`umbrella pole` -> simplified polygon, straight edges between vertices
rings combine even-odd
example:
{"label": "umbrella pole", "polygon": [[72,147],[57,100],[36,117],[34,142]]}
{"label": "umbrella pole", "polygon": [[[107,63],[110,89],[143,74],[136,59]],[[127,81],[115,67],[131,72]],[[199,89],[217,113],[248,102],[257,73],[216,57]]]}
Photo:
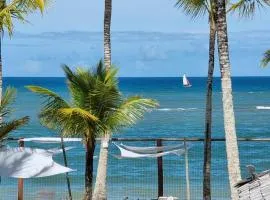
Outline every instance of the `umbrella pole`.
{"label": "umbrella pole", "polygon": [[[63,137],[61,135],[61,147],[63,152],[64,162],[65,166],[68,167],[66,153],[64,143]],[[69,199],[70,200],[72,200],[72,195],[71,190],[70,181],[68,173],[66,173],[66,180],[68,189]]]}
{"label": "umbrella pole", "polygon": [[[23,199],[24,193],[23,195],[24,189],[24,182],[22,178],[19,178],[18,181],[18,200],[23,200]],[[19,147],[24,147],[24,141],[19,140]]]}
{"label": "umbrella pole", "polygon": [[189,171],[189,164],[188,155],[188,151],[187,147],[186,140],[184,140],[185,156],[185,165],[186,181],[186,199],[189,200],[190,200],[190,186]]}

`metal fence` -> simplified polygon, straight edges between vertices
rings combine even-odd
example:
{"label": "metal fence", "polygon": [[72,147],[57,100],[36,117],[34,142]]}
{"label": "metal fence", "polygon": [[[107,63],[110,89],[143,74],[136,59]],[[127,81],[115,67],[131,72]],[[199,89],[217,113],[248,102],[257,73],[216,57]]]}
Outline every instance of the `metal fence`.
{"label": "metal fence", "polygon": [[[120,155],[118,150],[112,143],[109,148],[108,175],[107,179],[108,199],[117,200],[125,199],[134,200],[144,200],[157,199],[158,195],[159,182],[158,173],[158,162],[156,158],[131,159],[117,159],[112,155]],[[24,180],[24,199],[29,200],[59,200],[64,199],[68,196],[65,175],[57,175],[51,177],[27,179]],[[163,145],[170,145],[182,143],[187,140],[191,147],[188,152],[189,174],[191,197],[192,200],[202,200],[203,139],[201,138],[167,138],[161,140]],[[173,196],[182,199],[186,199],[186,173],[185,156],[168,155],[163,157],[163,174],[162,178],[163,182],[163,190],[164,196]],[[224,139],[213,139],[212,148],[212,199],[224,200],[229,199],[229,186],[227,170],[227,165]],[[260,138],[238,138],[242,173],[246,177],[245,168],[246,164],[253,164],[259,172],[270,168],[269,150],[270,138],[258,139]],[[84,186],[85,152],[82,143],[74,142],[66,144],[68,146],[74,146],[75,148],[67,152],[69,167],[77,171],[70,173],[71,186],[73,199],[82,199],[84,190]],[[18,199],[18,179],[2,177],[0,187],[0,200],[12,200]],[[113,138],[113,142],[123,143],[135,146],[155,146],[158,139]],[[55,148],[58,144],[40,144],[28,142],[24,146],[36,148]],[[96,167],[98,159],[99,145],[97,145],[96,150],[94,172],[96,172]],[[63,163],[63,157],[61,154],[54,157],[57,162]],[[14,146],[19,145],[14,141],[9,141],[7,145]]]}

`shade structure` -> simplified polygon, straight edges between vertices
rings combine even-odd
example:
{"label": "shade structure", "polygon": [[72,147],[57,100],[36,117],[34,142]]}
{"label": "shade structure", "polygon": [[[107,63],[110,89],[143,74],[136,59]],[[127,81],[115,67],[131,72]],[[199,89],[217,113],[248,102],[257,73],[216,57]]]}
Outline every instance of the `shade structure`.
{"label": "shade structure", "polygon": [[65,167],[53,161],[52,157],[54,153],[59,153],[59,151],[53,150],[37,149],[27,148],[23,148],[17,147],[19,148],[0,148],[0,176],[6,177],[21,178],[31,178],[51,176],[54,175],[74,171],[72,169]]}
{"label": "shade structure", "polygon": [[148,154],[152,154],[164,152],[170,151],[179,150],[184,148],[184,144],[177,145],[163,146],[141,147],[137,147],[125,145],[121,143],[121,144],[117,145],[129,151],[131,151],[137,153]]}
{"label": "shade structure", "polygon": [[120,156],[116,156],[114,157],[121,158],[146,158],[144,157],[155,158],[160,157],[171,154],[179,155],[179,156],[184,154],[185,152],[185,148],[183,148],[183,145],[174,146],[154,147],[135,147],[127,146],[122,144],[118,144],[114,143],[116,147],[120,150],[121,155]]}
{"label": "shade structure", "polygon": [[[34,137],[32,138],[23,138],[19,140],[22,141],[27,142],[44,143],[61,143],[61,138],[57,137]],[[80,138],[63,138],[63,141],[66,142],[80,142],[83,140]]]}

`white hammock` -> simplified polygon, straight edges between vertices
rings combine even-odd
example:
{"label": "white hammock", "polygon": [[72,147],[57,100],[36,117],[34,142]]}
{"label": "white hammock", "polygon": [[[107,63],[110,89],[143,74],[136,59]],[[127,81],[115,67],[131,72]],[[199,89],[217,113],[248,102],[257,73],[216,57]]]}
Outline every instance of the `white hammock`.
{"label": "white hammock", "polygon": [[[61,138],[57,137],[35,137],[33,138],[25,138],[19,140],[21,141],[28,142],[32,141],[30,142],[41,143],[61,143]],[[63,138],[63,141],[66,142],[80,142],[83,140],[80,138]]]}
{"label": "white hammock", "polygon": [[19,178],[30,178],[50,176],[58,174],[70,172],[75,170],[63,166],[53,161],[52,157],[54,153],[58,153],[62,151],[56,149],[50,150],[38,149],[24,148],[18,147],[16,148],[0,148],[0,176]]}
{"label": "white hammock", "polygon": [[129,151],[136,152],[134,153],[147,154],[153,154],[165,152],[170,151],[182,149],[184,148],[184,144],[177,145],[171,146],[167,146],[151,147],[138,147],[123,145],[122,143],[117,146],[119,146]]}
{"label": "white hammock", "polygon": [[[168,147],[164,146],[167,150],[163,152],[160,152],[160,147],[136,147],[126,146],[122,144],[119,145],[114,143],[116,146],[120,151],[121,155],[119,156],[115,156],[115,157],[120,159],[123,158],[142,158],[146,157],[153,158],[159,157],[171,154],[174,154],[180,156],[184,154],[185,153],[185,149],[180,147],[176,148],[176,146],[172,146],[171,149]],[[151,152],[153,153],[150,153]]]}

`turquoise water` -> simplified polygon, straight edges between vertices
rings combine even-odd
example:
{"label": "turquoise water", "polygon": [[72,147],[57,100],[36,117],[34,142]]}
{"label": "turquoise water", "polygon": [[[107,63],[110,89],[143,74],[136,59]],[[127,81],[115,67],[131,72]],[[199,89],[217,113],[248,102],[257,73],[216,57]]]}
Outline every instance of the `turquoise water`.
{"label": "turquoise water", "polygon": [[[161,105],[158,109],[146,114],[145,119],[132,128],[125,129],[120,133],[116,133],[113,137],[144,138],[175,137],[203,137],[204,126],[205,89],[206,78],[190,78],[193,87],[187,88],[182,87],[180,78],[120,78],[120,88],[124,95],[131,95],[138,94],[157,99]],[[269,120],[270,116],[270,110],[258,110],[255,106],[270,106],[270,77],[241,77],[233,79],[233,90],[236,119],[237,133],[239,137],[270,137],[270,132]],[[131,199],[146,199],[157,198],[157,175],[155,159],[142,159],[134,160],[128,159],[118,160],[110,155],[108,171],[108,199],[122,199],[127,196]],[[48,130],[40,125],[37,116],[38,111],[43,100],[26,90],[23,86],[33,84],[47,87],[59,93],[65,98],[69,98],[65,85],[65,78],[4,78],[5,86],[10,85],[18,89],[18,97],[15,104],[17,116],[29,115],[31,119],[30,124],[12,135],[16,137],[58,136],[57,134]],[[164,193],[168,195],[177,196],[185,200],[185,185],[184,158],[175,156],[166,156],[164,160]],[[213,199],[229,199],[224,142],[215,142],[213,146]],[[26,199],[38,199],[41,190],[52,194],[52,199],[62,199],[66,194],[65,175],[59,175],[54,177],[25,180],[25,193]],[[241,167],[245,176],[245,164],[255,164],[258,170],[264,170],[270,168],[270,162],[268,154],[270,148],[268,143],[240,142]],[[203,152],[203,145],[200,141],[192,144],[189,154],[190,179],[192,194],[192,199],[201,199]],[[70,174],[74,199],[80,199],[83,191],[84,175],[84,150],[82,144],[72,143],[76,148],[68,152],[69,162],[70,167],[78,170]],[[224,137],[220,79],[216,78],[214,82],[213,137]],[[0,187],[1,199],[16,199],[16,179],[3,178]],[[40,145],[26,142],[26,146],[49,148],[56,145]],[[138,143],[129,143],[129,144],[150,146],[155,144],[150,142]],[[111,144],[110,154],[119,154],[118,150]],[[58,155],[55,159],[62,163],[62,157]],[[8,145],[15,146],[12,142]],[[99,150],[97,146],[97,156]],[[173,144],[168,142],[164,144]]]}

